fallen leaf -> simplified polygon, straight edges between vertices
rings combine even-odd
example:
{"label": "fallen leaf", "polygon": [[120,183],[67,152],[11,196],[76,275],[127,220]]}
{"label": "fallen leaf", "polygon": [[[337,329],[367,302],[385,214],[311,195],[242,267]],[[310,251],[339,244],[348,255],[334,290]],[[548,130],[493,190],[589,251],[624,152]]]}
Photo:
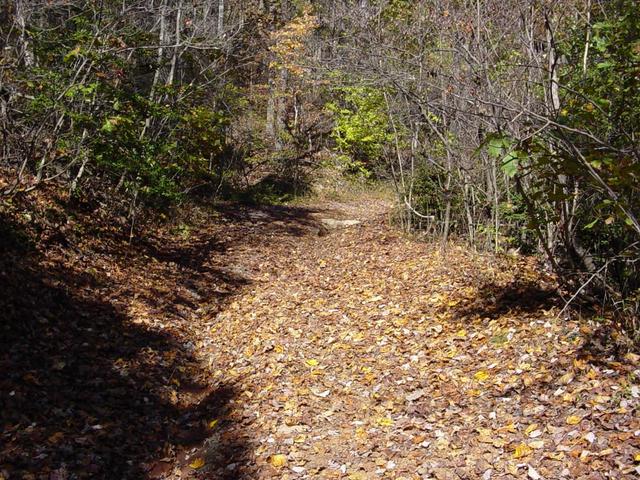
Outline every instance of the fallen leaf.
{"label": "fallen leaf", "polygon": [[502,431],[511,433],[515,433],[518,431],[513,423],[510,423],[500,428],[499,427],[498,431]]}
{"label": "fallen leaf", "polygon": [[393,421],[391,418],[385,417],[381,417],[383,418],[379,418],[377,422],[380,426],[388,427],[392,426],[394,422]]}
{"label": "fallen leaf", "polygon": [[48,438],[48,442],[55,444],[59,442],[64,437],[64,433],[60,432],[57,432],[53,434]]}
{"label": "fallen leaf", "polygon": [[286,465],[287,461],[287,457],[285,455],[281,454],[274,454],[276,455],[271,455],[268,460],[271,465],[276,468],[280,468]]}
{"label": "fallen leaf", "polygon": [[524,433],[528,436],[530,434],[537,429],[538,429],[539,425],[540,424],[534,423],[532,424],[531,424],[526,428]]}
{"label": "fallen leaf", "polygon": [[571,416],[567,417],[566,422],[569,425],[576,425],[580,423],[582,419],[581,417],[577,416],[573,415],[575,416]]}
{"label": "fallen leaf", "polygon": [[541,449],[544,447],[545,443],[543,440],[536,440],[528,443],[528,447],[529,446],[534,449]]}
{"label": "fallen leaf", "polygon": [[529,465],[527,474],[530,479],[535,480],[540,480],[542,477],[540,475],[533,467]]}
{"label": "fallen leaf", "polygon": [[417,389],[405,397],[407,401],[415,401],[419,399],[424,396],[426,392],[425,391],[424,389]]}
{"label": "fallen leaf", "polygon": [[522,444],[517,445],[513,454],[513,458],[517,459],[520,458],[525,457],[531,454],[533,449],[526,444],[522,443]]}
{"label": "fallen leaf", "polygon": [[188,466],[194,469],[198,469],[202,468],[205,464],[205,462],[204,458],[200,457],[196,457]]}
{"label": "fallen leaf", "polygon": [[559,381],[560,383],[566,385],[570,383],[574,378],[574,375],[570,372],[565,374],[559,379]]}
{"label": "fallen leaf", "polygon": [[349,474],[347,478],[350,480],[366,480],[366,478],[365,473],[357,471],[359,472],[354,472]]}

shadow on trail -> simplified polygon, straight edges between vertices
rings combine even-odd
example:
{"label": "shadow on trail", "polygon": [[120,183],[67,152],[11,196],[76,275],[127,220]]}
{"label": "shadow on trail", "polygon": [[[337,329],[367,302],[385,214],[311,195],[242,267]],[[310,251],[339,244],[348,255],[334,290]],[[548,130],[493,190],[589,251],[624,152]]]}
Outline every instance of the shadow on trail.
{"label": "shadow on trail", "polygon": [[[171,332],[134,323],[123,300],[114,301],[118,287],[89,269],[69,268],[62,262],[37,252],[29,242],[30,235],[0,215],[0,394],[0,477],[62,480],[81,479],[130,479],[161,478],[176,468],[181,469],[183,479],[192,473],[188,451],[206,448],[208,478],[242,478],[241,472],[225,470],[229,464],[244,457],[251,448],[234,424],[221,421],[217,442],[211,442],[207,422],[223,416],[236,397],[234,385],[212,384],[193,352],[193,345]],[[181,257],[186,252],[172,252]]]}
{"label": "shadow on trail", "polygon": [[457,316],[464,317],[494,319],[506,314],[520,315],[533,313],[543,309],[549,309],[554,306],[561,306],[561,302],[555,289],[541,287],[537,282],[515,280],[506,286],[488,282],[481,286],[474,300],[458,306],[455,311]]}
{"label": "shadow on trail", "polygon": [[221,255],[225,253],[228,246],[217,238],[213,237],[211,238],[200,239],[187,245],[169,244],[161,244],[144,239],[137,240],[137,244],[140,245],[143,252],[159,261],[166,263],[173,263],[181,268],[191,270],[195,273],[208,273],[204,264],[209,257],[213,254],[217,254]]}
{"label": "shadow on trail", "polygon": [[248,228],[255,233],[259,231],[262,236],[277,234],[299,237],[315,233],[320,226],[315,214],[325,213],[329,215],[329,211],[303,207],[272,205],[256,207],[233,203],[225,203],[217,206],[216,210],[221,216],[223,221],[232,224],[241,224]]}

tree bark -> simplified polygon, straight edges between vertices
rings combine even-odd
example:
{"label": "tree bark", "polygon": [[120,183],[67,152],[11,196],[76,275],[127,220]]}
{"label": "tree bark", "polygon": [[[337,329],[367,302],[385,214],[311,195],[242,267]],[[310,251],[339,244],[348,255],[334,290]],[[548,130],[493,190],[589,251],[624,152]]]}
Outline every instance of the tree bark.
{"label": "tree bark", "polygon": [[217,27],[217,33],[219,37],[223,34],[224,26],[225,3],[225,1],[223,0],[218,0],[218,4]]}
{"label": "tree bark", "polygon": [[23,65],[28,68],[35,65],[35,58],[26,28],[27,22],[26,17],[27,13],[25,9],[25,5],[24,0],[16,0],[15,7],[15,18],[19,31],[19,40],[21,52],[20,52]]}

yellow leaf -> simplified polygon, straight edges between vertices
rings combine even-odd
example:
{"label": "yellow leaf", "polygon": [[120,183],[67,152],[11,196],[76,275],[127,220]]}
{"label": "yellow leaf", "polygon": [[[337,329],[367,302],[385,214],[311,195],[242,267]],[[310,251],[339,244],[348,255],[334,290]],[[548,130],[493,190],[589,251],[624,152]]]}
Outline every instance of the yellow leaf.
{"label": "yellow leaf", "polygon": [[510,462],[506,465],[506,471],[512,475],[517,477],[518,473],[518,466]]}
{"label": "yellow leaf", "polygon": [[567,416],[566,423],[569,425],[576,425],[581,422],[582,418],[578,416],[569,416],[568,418]]}
{"label": "yellow leaf", "polygon": [[564,385],[568,384],[573,380],[574,376],[571,372],[569,372],[565,374],[559,379],[560,383],[564,384]]}
{"label": "yellow leaf", "polygon": [[348,479],[351,480],[366,480],[366,477],[364,473],[362,472],[353,472],[348,475]]}
{"label": "yellow leaf", "polygon": [[393,421],[392,419],[387,417],[382,417],[384,418],[379,418],[377,422],[380,426],[388,427],[393,425]]}
{"label": "yellow leaf", "polygon": [[513,423],[510,423],[500,428],[499,431],[505,431],[511,433],[515,433],[518,431]]}
{"label": "yellow leaf", "polygon": [[306,364],[312,367],[318,366],[319,364],[319,362],[315,359],[308,359],[307,361],[306,359]]}
{"label": "yellow leaf", "polygon": [[287,461],[287,459],[285,455],[281,454],[277,454],[269,457],[269,463],[273,466],[277,468],[280,468],[286,465]]}
{"label": "yellow leaf", "polygon": [[585,360],[578,359],[574,359],[573,364],[576,369],[583,370],[587,368],[587,364]]}
{"label": "yellow leaf", "polygon": [[494,439],[492,443],[493,446],[497,448],[503,448],[508,443],[506,440],[502,439]]}
{"label": "yellow leaf", "polygon": [[636,364],[640,363],[640,355],[632,353],[629,353],[625,355],[625,359],[634,364]]}
{"label": "yellow leaf", "polygon": [[640,453],[636,453],[634,457],[634,459],[636,462],[640,462]]}
{"label": "yellow leaf", "polygon": [[215,428],[219,421],[219,419],[215,419],[211,421],[210,421],[208,425],[209,429],[211,429]]}
{"label": "yellow leaf", "polygon": [[526,428],[524,433],[528,436],[529,434],[537,429],[539,425],[536,423],[532,423],[534,424],[531,424]]}
{"label": "yellow leaf", "polygon": [[561,461],[565,459],[565,454],[562,452],[548,452],[543,455],[547,458],[558,461]]}
{"label": "yellow leaf", "polygon": [[355,432],[356,437],[361,440],[366,440],[368,437],[366,430],[362,427],[358,427]]}
{"label": "yellow leaf", "polygon": [[465,329],[462,329],[457,332],[456,331],[456,336],[460,338],[465,338],[467,335],[467,333]]}
{"label": "yellow leaf", "polygon": [[377,296],[372,296],[363,301],[363,303],[373,303],[378,302],[384,298],[382,296],[376,295]]}
{"label": "yellow leaf", "polygon": [[438,450],[450,450],[450,443],[446,438],[442,437],[441,437],[436,440],[435,445]]}
{"label": "yellow leaf", "polygon": [[532,448],[530,447],[526,444],[523,443],[516,446],[513,456],[513,458],[517,459],[520,458],[530,455],[532,452]]}
{"label": "yellow leaf", "polygon": [[488,380],[489,374],[485,371],[478,371],[474,376],[475,379],[481,382],[486,380],[487,378]]}
{"label": "yellow leaf", "polygon": [[202,468],[205,464],[205,460],[201,457],[196,457],[189,465],[190,467],[194,469],[198,469]]}
{"label": "yellow leaf", "polygon": [[281,345],[277,345],[274,347],[274,351],[279,354],[283,353],[284,351],[284,347]]}

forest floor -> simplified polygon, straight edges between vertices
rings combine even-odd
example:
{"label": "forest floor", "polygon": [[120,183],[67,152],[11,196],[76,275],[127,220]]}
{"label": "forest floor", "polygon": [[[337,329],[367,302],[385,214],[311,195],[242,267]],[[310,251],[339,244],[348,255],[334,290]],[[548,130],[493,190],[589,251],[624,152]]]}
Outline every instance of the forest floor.
{"label": "forest floor", "polygon": [[[640,462],[640,356],[608,349],[602,338],[607,335],[588,322],[557,318],[561,307],[553,277],[542,273],[532,258],[493,258],[452,244],[443,256],[438,247],[404,236],[388,224],[388,204],[380,199],[290,207],[249,208],[226,204],[193,217],[191,224],[159,229],[129,243],[125,221],[102,221],[94,208],[40,200],[5,206],[1,212],[0,330],[0,479],[273,479],[572,479],[637,478]],[[358,219],[360,224],[326,231],[319,226],[324,219]]]}

